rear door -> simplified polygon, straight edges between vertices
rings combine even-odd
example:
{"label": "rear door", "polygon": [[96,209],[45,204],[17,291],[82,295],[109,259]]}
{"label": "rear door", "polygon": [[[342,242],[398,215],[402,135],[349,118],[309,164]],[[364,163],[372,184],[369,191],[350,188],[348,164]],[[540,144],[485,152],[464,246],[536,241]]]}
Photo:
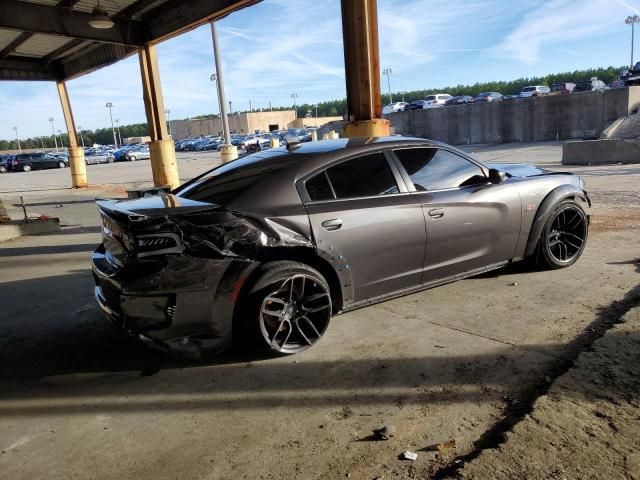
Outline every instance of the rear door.
{"label": "rear door", "polygon": [[514,255],[519,235],[521,219],[521,201],[515,187],[507,182],[495,185],[489,182],[484,168],[470,160],[446,149],[421,147],[394,150],[398,165],[410,189],[415,190],[414,197],[423,206],[427,233],[426,251],[422,282],[427,283],[511,259]]}
{"label": "rear door", "polygon": [[421,207],[414,196],[408,193],[406,186],[392,162],[384,153],[378,152],[348,159],[316,173],[304,182],[308,198],[306,205],[313,233],[319,250],[331,260],[337,268],[349,270],[353,281],[353,298],[345,301],[361,301],[419,284],[424,257],[424,249],[426,237],[424,218]]}

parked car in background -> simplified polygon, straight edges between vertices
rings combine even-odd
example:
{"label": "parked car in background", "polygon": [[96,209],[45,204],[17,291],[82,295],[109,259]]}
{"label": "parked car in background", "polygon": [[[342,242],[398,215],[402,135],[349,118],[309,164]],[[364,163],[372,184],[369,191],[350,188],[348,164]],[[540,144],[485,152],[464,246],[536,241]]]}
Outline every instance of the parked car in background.
{"label": "parked car in background", "polygon": [[576,83],[567,82],[562,83],[558,83],[550,85],[550,95],[567,95],[572,93],[576,87]]}
{"label": "parked car in background", "polygon": [[150,159],[150,152],[148,146],[144,145],[131,149],[125,153],[124,158],[127,161],[135,161],[145,159]]}
{"label": "parked car in background", "polygon": [[625,68],[620,71],[620,78],[624,83],[625,86],[629,86],[640,85],[640,62],[638,62],[630,69]]}
{"label": "parked car in background", "polygon": [[85,154],[85,163],[88,165],[98,164],[105,163],[113,163],[115,160],[112,154],[105,152],[97,151],[90,154]]}
{"label": "parked car in background", "polygon": [[15,171],[21,171],[28,172],[32,170],[55,168],[64,168],[69,166],[68,158],[62,157],[63,156],[57,157],[48,153],[23,153],[14,155],[11,161],[10,170]]}
{"label": "parked car in background", "polygon": [[620,88],[624,88],[626,86],[625,82],[626,81],[622,79],[618,79],[611,82],[612,83],[608,86],[612,89]]}
{"label": "parked car in background", "polygon": [[486,103],[500,101],[502,100],[503,96],[501,93],[497,92],[486,92],[480,94],[474,99],[474,103]]}
{"label": "parked car in background", "polygon": [[7,155],[0,155],[0,173],[7,173],[10,167],[12,157],[14,156],[10,154],[5,154]]}
{"label": "parked car in background", "polygon": [[120,148],[115,150],[112,152],[112,156],[113,156],[115,161],[125,161],[124,156],[128,151],[134,147],[134,145],[125,145]]}
{"label": "parked car in background", "polygon": [[608,89],[607,85],[602,81],[594,77],[587,81],[578,82],[574,88],[573,93],[576,93],[590,91],[603,91]]}
{"label": "parked car in background", "polygon": [[426,104],[428,103],[427,100],[417,100],[408,104],[404,107],[404,111],[407,111],[424,109]]}
{"label": "parked car in background", "polygon": [[550,93],[550,88],[544,84],[540,86],[530,86],[524,87],[520,93],[520,97],[522,98],[535,97],[544,95]]}
{"label": "parked car in background", "polygon": [[521,98],[520,93],[515,93],[517,94],[512,94],[504,95],[502,96],[502,100],[512,100]]}
{"label": "parked car in background", "polygon": [[405,107],[409,103],[405,102],[395,102],[384,106],[382,110],[383,115],[384,114],[388,114],[401,111],[404,111]]}
{"label": "parked car in background", "polygon": [[425,97],[425,101],[427,102],[423,108],[431,108],[444,106],[447,101],[453,98],[450,94],[436,94]]}
{"label": "parked car in background", "polygon": [[445,104],[447,106],[457,105],[468,104],[473,103],[473,97],[467,95],[464,95],[460,96],[455,96],[446,101]]}

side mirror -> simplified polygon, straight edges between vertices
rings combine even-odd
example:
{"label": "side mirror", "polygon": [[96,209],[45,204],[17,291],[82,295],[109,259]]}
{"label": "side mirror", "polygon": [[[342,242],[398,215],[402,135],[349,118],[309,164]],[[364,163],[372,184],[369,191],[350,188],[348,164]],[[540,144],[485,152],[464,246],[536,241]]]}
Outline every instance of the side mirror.
{"label": "side mirror", "polygon": [[492,168],[489,171],[489,181],[493,184],[499,184],[503,182],[507,179],[507,177],[506,173],[496,169]]}

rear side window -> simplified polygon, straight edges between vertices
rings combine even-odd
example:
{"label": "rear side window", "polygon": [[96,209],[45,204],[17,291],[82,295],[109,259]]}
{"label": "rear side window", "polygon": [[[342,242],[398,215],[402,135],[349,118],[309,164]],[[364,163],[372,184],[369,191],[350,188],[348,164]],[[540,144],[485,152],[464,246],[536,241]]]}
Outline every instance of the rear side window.
{"label": "rear side window", "polygon": [[412,149],[395,150],[395,153],[410,177],[417,191],[427,191],[462,187],[482,183],[487,181],[481,168],[466,159],[448,151],[434,148],[416,148]]}
{"label": "rear side window", "polygon": [[330,185],[325,172],[323,171],[305,182],[307,192],[311,201],[316,201],[329,200],[334,198]]}
{"label": "rear side window", "polygon": [[398,186],[385,157],[381,152],[360,157],[343,162],[326,170],[337,199],[385,195],[399,192]]}

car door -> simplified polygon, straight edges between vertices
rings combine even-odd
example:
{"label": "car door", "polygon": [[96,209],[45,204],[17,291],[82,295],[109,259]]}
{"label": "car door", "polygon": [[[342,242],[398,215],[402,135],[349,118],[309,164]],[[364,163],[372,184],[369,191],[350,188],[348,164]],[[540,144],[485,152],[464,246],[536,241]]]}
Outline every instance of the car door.
{"label": "car door", "polygon": [[306,205],[314,237],[320,252],[330,258],[339,269],[347,269],[352,279],[353,298],[345,301],[362,301],[419,284],[424,257],[424,247],[426,238],[424,217],[421,206],[409,192],[392,162],[382,151],[341,161],[320,172],[315,173],[304,182],[308,198]]}
{"label": "car door", "polygon": [[423,208],[426,224],[427,238],[422,283],[428,283],[505,261],[513,258],[519,236],[521,220],[521,200],[515,187],[507,182],[499,184],[490,183],[485,169],[471,160],[444,148],[421,148],[394,149],[400,170],[409,188]]}

